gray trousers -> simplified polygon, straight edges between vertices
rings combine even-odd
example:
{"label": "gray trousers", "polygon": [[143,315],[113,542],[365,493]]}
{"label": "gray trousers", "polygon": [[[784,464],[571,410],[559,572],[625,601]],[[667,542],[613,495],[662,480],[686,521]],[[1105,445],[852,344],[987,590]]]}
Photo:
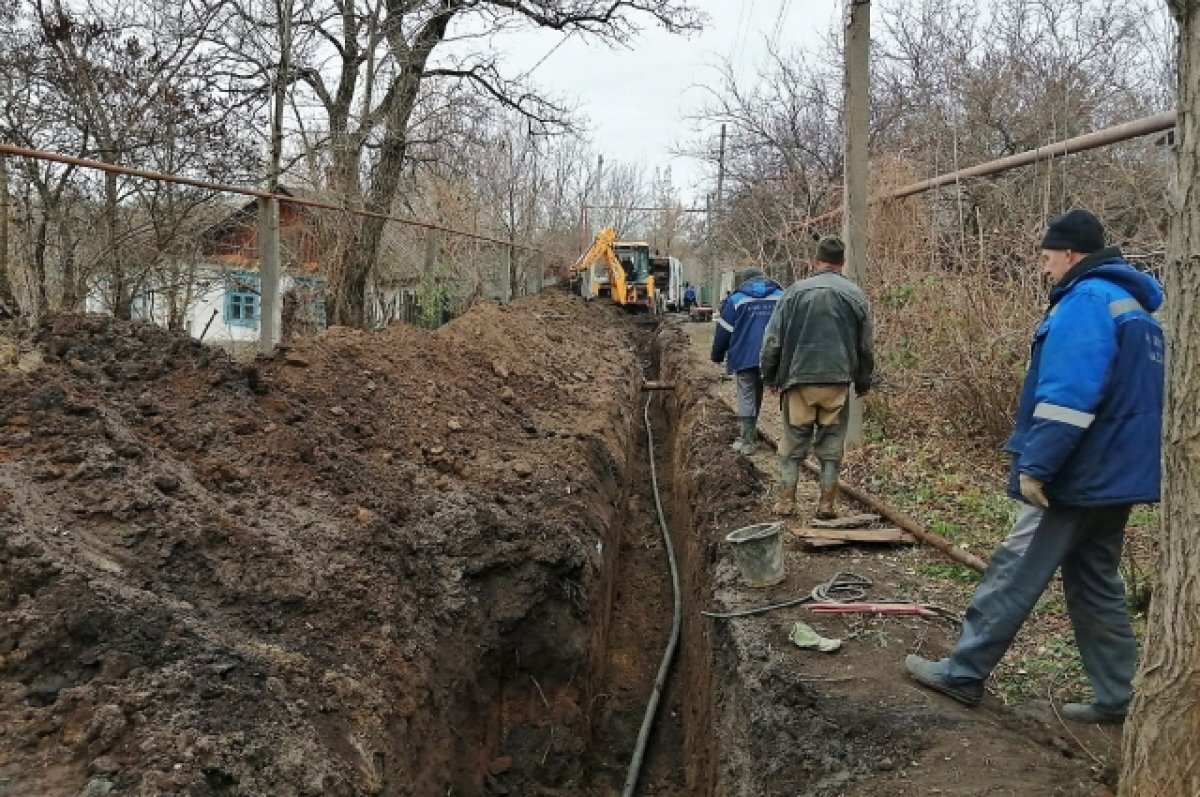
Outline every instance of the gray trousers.
{"label": "gray trousers", "polygon": [[793,488],[798,482],[801,467],[811,448],[819,460],[840,462],[843,457],[849,412],[843,407],[835,423],[823,425],[811,422],[793,426],[785,393],[781,398],[783,428],[778,450],[782,485]]}
{"label": "gray trousers", "polygon": [[760,413],[761,406],[763,399],[763,383],[760,368],[750,368],[735,372],[736,400],[736,417],[756,419]]}
{"label": "gray trousers", "polygon": [[1044,511],[1023,505],[1011,534],[996,550],[967,611],[961,635],[948,659],[943,664],[946,677],[956,680],[980,681],[987,678],[1008,649],[1024,621],[1061,565],[1066,603],[1085,670],[1092,687],[1096,706],[1104,712],[1124,713],[1129,703],[1137,650],[1126,606],[1124,586],[1119,571],[1125,528],[1131,506],[1083,508],[1052,507]]}

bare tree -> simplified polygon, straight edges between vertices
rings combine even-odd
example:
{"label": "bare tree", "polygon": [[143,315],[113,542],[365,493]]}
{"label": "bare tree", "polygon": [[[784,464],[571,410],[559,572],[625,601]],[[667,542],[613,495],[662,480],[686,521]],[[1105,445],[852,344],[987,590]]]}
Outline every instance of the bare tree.
{"label": "bare tree", "polygon": [[[725,154],[724,194],[714,232],[716,250],[722,253],[725,268],[739,262],[764,266],[773,276],[790,281],[793,262],[803,261],[811,244],[805,231],[794,228],[797,223],[824,210],[838,197],[842,166],[841,141],[841,72],[838,60],[785,51],[769,41],[765,62],[758,65],[755,81],[739,81],[732,64],[726,60],[717,66],[717,82],[698,118],[712,130],[724,123],[728,132]],[[711,135],[683,149],[708,162],[714,172],[719,150]]]}
{"label": "bare tree", "polygon": [[[210,70],[210,55],[199,47],[205,29],[216,24],[222,8],[151,1],[110,6],[99,3],[65,6],[59,1],[25,0],[10,5],[11,23],[0,37],[3,105],[0,123],[6,138],[26,146],[95,158],[113,165],[134,166],[228,181],[246,166],[243,125],[233,115]],[[14,236],[14,253],[26,252],[12,272],[28,274],[23,280],[33,312],[80,309],[89,290],[117,315],[129,318],[134,300],[158,279],[179,238],[194,236],[195,208],[212,200],[211,195],[58,165],[26,160],[9,172],[12,193],[20,214]]]}
{"label": "bare tree", "polygon": [[[403,171],[410,156],[412,121],[424,89],[449,81],[464,82],[494,101],[522,111],[538,129],[559,126],[563,110],[516,80],[505,78],[494,55],[481,48],[441,59],[435,56],[450,41],[464,42],[476,32],[517,25],[580,33],[602,39],[623,40],[635,30],[638,19],[650,19],[675,32],[693,29],[699,21],[685,3],[668,0],[575,0],[551,4],[508,0],[404,0],[359,3],[354,0],[337,0],[334,9],[314,9],[311,16],[296,21],[298,39],[323,40],[335,49],[336,57],[325,63],[326,49],[314,46],[309,60],[297,60],[296,69],[324,114],[332,187],[348,206],[382,214],[390,212],[400,193]],[[336,321],[361,326],[368,281],[377,263],[385,220],[375,217],[355,220],[345,235],[354,245],[341,247],[339,261],[329,267]]]}

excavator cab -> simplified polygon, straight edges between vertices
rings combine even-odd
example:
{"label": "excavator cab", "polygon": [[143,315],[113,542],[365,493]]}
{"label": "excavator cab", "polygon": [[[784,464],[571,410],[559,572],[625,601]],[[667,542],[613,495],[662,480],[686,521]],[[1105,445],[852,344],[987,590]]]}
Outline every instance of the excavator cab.
{"label": "excavator cab", "polygon": [[625,267],[627,280],[632,284],[645,284],[646,279],[650,274],[650,253],[648,244],[640,242],[615,242],[614,247],[619,259]]}

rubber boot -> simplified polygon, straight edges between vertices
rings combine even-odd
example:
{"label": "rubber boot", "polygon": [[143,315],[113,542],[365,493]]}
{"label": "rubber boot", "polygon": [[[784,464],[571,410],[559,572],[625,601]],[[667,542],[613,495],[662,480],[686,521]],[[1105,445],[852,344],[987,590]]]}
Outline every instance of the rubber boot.
{"label": "rubber boot", "polygon": [[795,493],[797,488],[797,484],[786,485],[782,483],[779,488],[779,493],[772,507],[772,513],[781,516],[790,516],[796,514],[796,508]]}
{"label": "rubber boot", "polygon": [[833,519],[837,517],[836,506],[836,501],[838,494],[838,481],[840,462],[836,460],[820,460],[820,495],[815,516],[819,519]]}
{"label": "rubber boot", "polygon": [[741,432],[740,440],[742,444],[743,453],[748,454],[753,453],[756,447],[757,437],[757,419],[754,417],[739,417]]}
{"label": "rubber boot", "polygon": [[752,417],[739,417],[740,432],[738,437],[731,446],[734,451],[740,454],[748,455],[754,452],[756,439],[756,419]]}

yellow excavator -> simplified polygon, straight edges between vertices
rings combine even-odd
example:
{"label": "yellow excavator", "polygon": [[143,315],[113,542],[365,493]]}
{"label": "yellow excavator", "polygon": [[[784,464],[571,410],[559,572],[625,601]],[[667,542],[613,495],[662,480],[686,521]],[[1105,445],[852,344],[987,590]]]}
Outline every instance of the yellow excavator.
{"label": "yellow excavator", "polygon": [[[618,242],[616,231],[611,228],[603,228],[597,235],[592,245],[571,268],[571,276],[586,272],[583,279],[590,280],[591,296],[607,297],[620,306],[637,311],[658,312],[658,296],[656,292],[656,281],[649,244],[644,242]],[[596,264],[603,264],[606,276],[593,275],[592,270]]]}

